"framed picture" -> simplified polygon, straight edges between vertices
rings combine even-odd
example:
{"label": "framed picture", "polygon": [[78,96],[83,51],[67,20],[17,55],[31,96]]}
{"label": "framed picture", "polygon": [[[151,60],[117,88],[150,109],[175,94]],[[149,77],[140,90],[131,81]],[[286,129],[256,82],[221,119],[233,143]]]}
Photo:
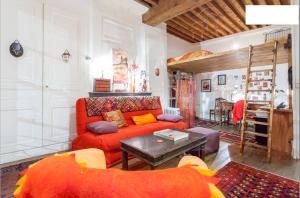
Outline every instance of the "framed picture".
{"label": "framed picture", "polygon": [[226,75],[224,74],[222,75],[218,75],[218,85],[226,85]]}
{"label": "framed picture", "polygon": [[211,92],[211,79],[204,79],[202,80],[201,81],[201,92]]}

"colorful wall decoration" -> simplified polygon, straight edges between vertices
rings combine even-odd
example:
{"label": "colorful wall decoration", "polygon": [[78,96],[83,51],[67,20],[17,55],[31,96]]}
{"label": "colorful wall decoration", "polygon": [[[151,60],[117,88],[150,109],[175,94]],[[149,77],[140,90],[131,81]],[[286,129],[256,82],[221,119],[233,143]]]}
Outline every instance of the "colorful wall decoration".
{"label": "colorful wall decoration", "polygon": [[128,91],[129,78],[128,75],[128,53],[123,50],[119,48],[114,48],[112,49],[113,59],[113,90],[116,91]]}

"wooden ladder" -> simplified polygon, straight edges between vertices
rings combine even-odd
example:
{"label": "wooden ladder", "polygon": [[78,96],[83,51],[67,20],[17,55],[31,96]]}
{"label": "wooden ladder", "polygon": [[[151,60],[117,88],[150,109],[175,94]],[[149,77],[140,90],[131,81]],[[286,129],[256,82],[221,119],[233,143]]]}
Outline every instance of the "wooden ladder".
{"label": "wooden ladder", "polygon": [[[272,52],[273,59],[272,60],[272,68],[270,69],[257,70],[257,68],[253,70],[254,65],[253,64],[253,57],[256,53],[255,47],[249,45],[249,60],[248,62],[247,73],[245,91],[245,97],[243,117],[241,132],[241,138],[240,151],[243,155],[245,145],[251,145],[258,148],[267,149],[267,158],[270,163],[271,158],[272,142],[272,133],[273,111],[274,107],[275,87],[276,68],[277,56],[278,41],[274,41],[273,47],[269,50]],[[250,143],[245,141],[245,136],[248,134],[253,135],[261,137],[267,138],[267,146],[256,144],[258,143]],[[259,92],[267,93],[271,94],[270,99],[266,100],[248,100],[248,93]],[[262,89],[257,90],[249,89],[249,84],[254,82],[271,82],[271,89],[264,90]],[[257,113],[262,112],[268,114],[267,122],[262,122],[256,121],[250,118],[249,114]],[[272,79],[265,80],[253,79],[252,74],[258,72],[272,72]],[[267,134],[260,133],[255,131],[256,130],[250,131],[249,129],[249,125],[255,126],[255,124],[267,126],[268,129]],[[263,107],[261,106],[265,106],[263,111],[258,109]]]}

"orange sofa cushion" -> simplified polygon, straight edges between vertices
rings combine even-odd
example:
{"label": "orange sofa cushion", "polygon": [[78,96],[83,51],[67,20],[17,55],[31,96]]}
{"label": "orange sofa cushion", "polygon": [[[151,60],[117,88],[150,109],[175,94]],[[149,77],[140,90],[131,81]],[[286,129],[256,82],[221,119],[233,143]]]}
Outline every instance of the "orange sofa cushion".
{"label": "orange sofa cushion", "polygon": [[146,124],[153,123],[157,122],[156,118],[152,115],[154,114],[149,113],[148,114],[137,116],[132,116],[132,119],[136,125],[141,125]]}

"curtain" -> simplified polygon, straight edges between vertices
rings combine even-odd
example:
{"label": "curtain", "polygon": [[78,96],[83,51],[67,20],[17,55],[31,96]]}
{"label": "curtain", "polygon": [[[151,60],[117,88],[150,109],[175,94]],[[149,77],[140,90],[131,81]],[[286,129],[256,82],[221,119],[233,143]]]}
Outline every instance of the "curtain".
{"label": "curtain", "polygon": [[184,118],[187,124],[188,129],[189,128],[194,126],[194,121],[196,112],[195,111],[195,99],[196,85],[195,80],[191,79],[189,80],[179,80],[178,100],[178,103],[177,103],[179,110],[180,108],[180,113]]}

